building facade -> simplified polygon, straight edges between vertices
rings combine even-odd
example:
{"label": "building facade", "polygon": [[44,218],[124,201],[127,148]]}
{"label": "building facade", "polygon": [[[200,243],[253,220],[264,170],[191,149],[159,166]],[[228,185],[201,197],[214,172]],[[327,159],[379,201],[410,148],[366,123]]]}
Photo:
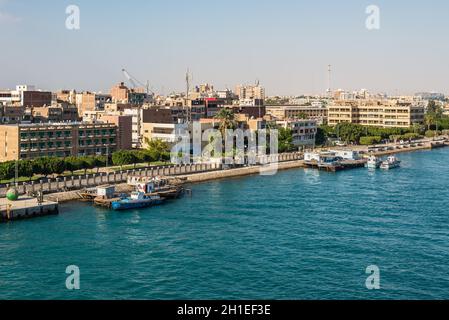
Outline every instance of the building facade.
{"label": "building facade", "polygon": [[303,147],[314,146],[315,142],[315,139],[317,131],[317,121],[309,119],[303,120],[294,120],[276,121],[277,125],[282,127],[286,129],[292,129],[293,143],[296,147]]}
{"label": "building facade", "polygon": [[311,105],[287,105],[283,106],[266,106],[266,113],[280,120],[294,119],[298,119],[307,118],[317,120],[318,124],[323,124],[327,123],[328,110],[324,107]]}
{"label": "building facade", "polygon": [[425,108],[421,103],[406,102],[395,100],[363,100],[355,101],[335,101],[328,106],[328,121],[329,125],[334,126],[338,124],[347,122],[366,126],[387,127],[394,127],[407,128],[412,126],[416,123],[421,124],[424,122]]}
{"label": "building facade", "polygon": [[0,126],[0,162],[4,161],[24,159],[35,159],[41,157],[56,157],[104,155],[109,154],[117,150],[117,125],[110,123],[61,123],[59,124],[30,124],[4,125]]}
{"label": "building facade", "polygon": [[40,91],[36,90],[34,86],[24,85],[17,85],[16,90],[4,91],[0,91],[0,104],[6,105],[10,105],[28,107],[39,107],[51,105],[53,96],[52,92]]}
{"label": "building facade", "polygon": [[132,129],[133,125],[131,116],[117,115],[104,115],[100,117],[101,122],[111,123],[117,126],[117,150],[128,150],[132,149]]}

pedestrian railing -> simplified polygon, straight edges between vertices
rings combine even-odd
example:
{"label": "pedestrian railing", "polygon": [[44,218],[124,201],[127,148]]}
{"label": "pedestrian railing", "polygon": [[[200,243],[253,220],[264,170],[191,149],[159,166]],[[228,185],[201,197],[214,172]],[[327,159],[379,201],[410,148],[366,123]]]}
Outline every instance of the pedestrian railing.
{"label": "pedestrian railing", "polygon": [[[37,192],[48,193],[63,192],[90,188],[102,185],[123,183],[127,182],[129,176],[155,177],[158,176],[179,176],[191,174],[223,170],[225,165],[218,163],[197,163],[195,164],[187,164],[140,168],[113,172],[102,172],[91,174],[54,178],[42,179],[39,181],[23,182],[15,184],[7,184],[0,187],[0,197],[5,197],[7,190],[11,187],[16,187],[19,193],[33,195]],[[286,153],[273,156],[268,156],[264,158],[258,158],[256,165],[277,161],[278,162],[294,161],[303,159],[303,153]]]}

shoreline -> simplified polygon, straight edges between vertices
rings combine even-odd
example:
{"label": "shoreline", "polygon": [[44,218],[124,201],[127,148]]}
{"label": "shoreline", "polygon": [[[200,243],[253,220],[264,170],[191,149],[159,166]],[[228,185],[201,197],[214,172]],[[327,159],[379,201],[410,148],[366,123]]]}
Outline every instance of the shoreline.
{"label": "shoreline", "polygon": [[[184,181],[183,184],[194,184],[218,180],[222,180],[242,177],[256,175],[263,173],[263,166],[257,166],[247,167],[207,172],[174,176]],[[47,200],[61,203],[80,200],[79,193],[80,189],[75,191],[49,194],[43,197]],[[385,156],[393,154],[421,151],[431,151],[436,149],[429,144],[420,146],[374,152],[375,156]],[[283,171],[296,169],[307,168],[305,165],[304,160],[294,160],[292,161],[282,162],[278,163],[277,171]],[[130,191],[130,187],[125,183],[115,185],[119,192],[125,192]],[[449,147],[449,143],[444,143],[437,148]]]}

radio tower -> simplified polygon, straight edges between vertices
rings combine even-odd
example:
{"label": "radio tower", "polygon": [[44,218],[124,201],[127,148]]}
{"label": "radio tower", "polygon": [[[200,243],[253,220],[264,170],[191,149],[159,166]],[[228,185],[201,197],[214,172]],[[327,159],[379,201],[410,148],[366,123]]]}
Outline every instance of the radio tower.
{"label": "radio tower", "polygon": [[331,67],[332,67],[329,63],[328,68],[328,83],[327,96],[330,97],[332,96],[332,91],[331,84],[332,86],[331,79],[331,75],[332,71]]}

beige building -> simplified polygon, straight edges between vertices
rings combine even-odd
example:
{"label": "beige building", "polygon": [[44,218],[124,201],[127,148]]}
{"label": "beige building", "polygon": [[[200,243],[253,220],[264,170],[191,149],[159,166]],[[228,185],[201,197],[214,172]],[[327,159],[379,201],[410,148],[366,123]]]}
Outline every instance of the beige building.
{"label": "beige building", "polygon": [[101,123],[94,123],[90,124],[82,123],[61,123],[59,124],[32,124],[4,125],[0,126],[0,162],[12,160],[27,159],[33,159],[48,156],[64,157],[71,156],[98,155],[104,155],[109,154],[117,150],[117,127],[115,124]]}
{"label": "beige building", "polygon": [[66,102],[58,102],[60,103],[55,103],[50,106],[46,107],[41,107],[29,108],[26,110],[30,115],[30,119],[33,123],[46,122],[75,122],[80,119],[77,107]]}
{"label": "beige building", "polygon": [[317,120],[317,122],[322,124],[327,122],[327,116],[328,110],[324,107],[317,106],[297,105],[287,105],[283,106],[266,106],[266,113],[274,117],[279,120],[296,119],[307,118]]}
{"label": "beige building", "polygon": [[181,109],[174,109],[162,107],[154,107],[143,110],[141,125],[142,144],[146,147],[146,140],[161,139],[165,141],[170,143],[174,143],[176,138],[175,134],[175,130],[181,126],[181,122],[179,118]]}
{"label": "beige building", "polygon": [[407,128],[411,126],[415,123],[423,123],[425,112],[425,106],[411,102],[401,102],[397,100],[351,100],[349,101],[335,101],[328,106],[328,123],[333,126],[341,123],[348,122],[367,126],[388,127],[398,127]]}
{"label": "beige building", "polygon": [[250,85],[237,85],[234,92],[241,100],[248,99],[253,99],[264,100],[265,98],[265,89],[259,85],[254,85],[256,86]]}
{"label": "beige building", "polygon": [[120,115],[104,115],[100,117],[100,121],[107,123],[111,123],[117,126],[117,146],[118,150],[128,150],[132,149],[132,126],[133,128],[132,116]]}
{"label": "beige building", "polygon": [[77,100],[77,94],[75,90],[61,90],[53,94],[56,96],[56,100],[59,101],[67,102],[71,104],[76,104]]}

